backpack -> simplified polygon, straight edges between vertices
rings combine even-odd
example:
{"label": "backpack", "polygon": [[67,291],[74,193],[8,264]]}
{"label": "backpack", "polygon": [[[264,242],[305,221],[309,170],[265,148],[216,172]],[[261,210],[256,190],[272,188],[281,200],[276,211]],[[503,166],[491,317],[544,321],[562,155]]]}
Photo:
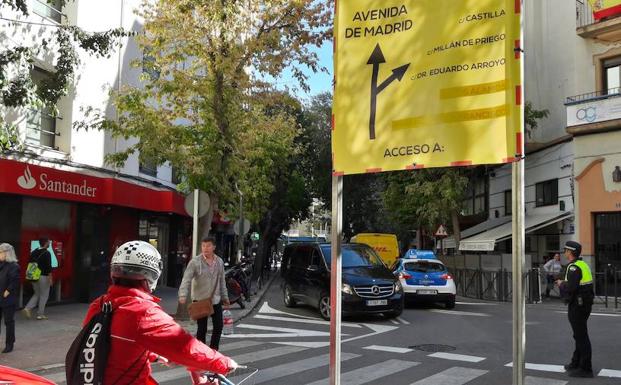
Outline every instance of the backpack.
{"label": "backpack", "polygon": [[66,380],[67,385],[102,385],[104,378],[110,347],[110,331],[112,315],[112,302],[102,302],[101,312],[93,316],[86,326],[83,328],[74,340],[66,355],[65,364]]}
{"label": "backpack", "polygon": [[38,281],[40,278],[41,274],[41,270],[38,266],[38,262],[29,262],[27,266],[25,277],[27,281]]}

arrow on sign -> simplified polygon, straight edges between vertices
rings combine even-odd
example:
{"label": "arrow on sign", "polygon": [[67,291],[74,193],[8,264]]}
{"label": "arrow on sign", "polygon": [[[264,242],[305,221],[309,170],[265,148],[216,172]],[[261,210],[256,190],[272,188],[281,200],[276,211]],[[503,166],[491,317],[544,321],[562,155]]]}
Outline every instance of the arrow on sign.
{"label": "arrow on sign", "polygon": [[378,85],[379,68],[381,64],[386,62],[379,43],[378,43],[372,53],[367,63],[369,65],[373,65],[371,83],[370,119],[369,123],[370,139],[375,140],[375,126],[377,102],[377,95],[389,86],[394,80],[401,81],[407,70],[410,64],[410,63],[393,69],[391,74],[388,78]]}

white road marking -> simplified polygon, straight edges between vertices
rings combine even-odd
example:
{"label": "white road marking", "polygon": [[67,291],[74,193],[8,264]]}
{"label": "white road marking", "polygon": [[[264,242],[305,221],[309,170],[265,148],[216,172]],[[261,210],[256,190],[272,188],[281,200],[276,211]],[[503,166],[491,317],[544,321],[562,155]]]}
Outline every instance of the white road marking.
{"label": "white road marking", "polygon": [[342,343],[344,343],[364,338],[384,333],[392,331],[398,329],[398,327],[396,326],[390,326],[375,324],[362,324],[374,331],[371,333],[355,337],[350,338],[345,340],[342,340]]}
{"label": "white road marking", "polygon": [[473,302],[455,302],[456,304],[463,305],[474,305],[491,306],[496,306],[499,304],[495,303],[491,303]]}
{"label": "white road marking", "polygon": [[427,357],[439,358],[449,360],[469,362],[477,363],[482,361],[487,358],[468,355],[455,354],[451,353],[441,352],[431,354]]}
{"label": "white road marking", "polygon": [[568,383],[567,381],[555,379],[536,377],[530,376],[526,376],[525,379],[525,385],[564,385]]}
{"label": "white road marking", "polygon": [[463,385],[487,373],[487,370],[476,369],[460,367],[454,367],[433,375],[411,384],[412,385]]}
{"label": "white road marking", "polygon": [[445,314],[458,315],[475,316],[484,317],[488,317],[491,315],[484,313],[469,312],[457,311],[450,310],[434,309],[430,309],[429,311],[431,312]]}
{"label": "white road marking", "polygon": [[[226,335],[227,338],[278,338],[301,337],[326,337],[331,334],[328,332],[299,329],[277,327],[251,324],[240,324],[235,327],[239,329],[247,329],[277,332],[275,333],[245,334],[238,334]],[[341,334],[346,336],[349,334]]]}
{"label": "white road marking", "polygon": [[[305,371],[329,365],[330,357],[328,353],[323,355],[317,356],[302,360],[283,364],[260,370],[253,378],[256,384],[264,383],[287,376],[295,374],[299,374]],[[341,362],[360,357],[360,355],[349,353],[342,353],[341,358]]]}
{"label": "white road marking", "polygon": [[[374,381],[410,368],[420,364],[419,362],[413,362],[393,359],[347,372],[341,374],[340,383],[343,385],[356,385],[368,383]],[[306,385],[327,385],[330,381],[327,379],[323,379]]]}
{"label": "white road marking", "polygon": [[238,355],[232,355],[235,361],[239,363],[245,364],[281,356],[306,350],[307,349],[303,347],[287,346],[283,346],[279,347],[273,348],[251,352]]}
{"label": "white road marking", "polygon": [[[525,368],[531,370],[544,371],[549,372],[564,373],[565,371],[564,367],[561,365],[536,364],[533,363],[525,363]],[[511,362],[505,365],[507,367],[513,367],[513,363]]]}
{"label": "white road marking", "polygon": [[[601,313],[593,313],[589,314],[592,316],[596,316],[613,317],[621,317],[621,314],[617,314]],[[567,315],[567,311],[556,311],[556,313]]]}
{"label": "white road marking", "polygon": [[279,310],[275,309],[270,306],[268,302],[264,302],[260,309],[259,308],[259,313],[270,314],[283,314],[294,317],[298,318],[316,320],[321,320],[321,318],[317,317],[312,317],[300,315]]}
{"label": "white road marking", "polygon": [[404,353],[408,353],[413,351],[412,349],[386,346],[370,345],[372,346],[367,346],[362,349],[381,351],[395,353],[399,353],[403,354]]}
{"label": "white road marking", "polygon": [[[264,344],[264,342],[260,342],[256,341],[246,340],[247,341],[243,341],[229,342],[225,343],[221,346],[220,351],[229,351],[244,348],[260,345]],[[228,335],[223,335],[224,338]]]}
{"label": "white road marking", "polygon": [[397,321],[398,320],[393,319],[390,319],[390,322],[397,325],[401,324]]}
{"label": "white road marking", "polygon": [[[286,317],[272,316],[258,314],[251,318],[258,319],[265,319],[270,320],[291,322],[304,323],[310,324],[325,325],[329,326],[331,322],[322,320],[302,319]],[[362,328],[361,324],[349,323],[342,323],[342,326],[345,327]]]}
{"label": "white road marking", "polygon": [[603,377],[608,377],[621,378],[621,371],[619,370],[601,369],[598,375],[598,376]]}
{"label": "white road marking", "polygon": [[325,347],[330,345],[330,342],[302,342],[304,341],[297,342],[291,341],[293,342],[270,342],[273,344],[285,345],[292,346],[296,346],[308,348],[316,348]]}
{"label": "white road marking", "polygon": [[404,324],[409,325],[410,323],[410,322],[400,317],[397,317],[397,320]]}

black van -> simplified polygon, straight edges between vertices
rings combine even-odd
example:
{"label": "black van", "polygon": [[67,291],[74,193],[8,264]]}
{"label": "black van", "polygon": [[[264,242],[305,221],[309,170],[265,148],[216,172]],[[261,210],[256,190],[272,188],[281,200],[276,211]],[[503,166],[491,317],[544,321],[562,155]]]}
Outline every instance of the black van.
{"label": "black van", "polygon": [[[363,244],[343,244],[342,249],[342,314],[347,315],[361,313],[382,313],[390,317],[397,317],[402,313],[404,302],[403,290],[399,281],[385,265],[371,247]],[[284,251],[281,269],[283,280],[282,286],[285,306],[294,307],[299,301],[318,308],[322,318],[330,319],[330,278],[331,244],[305,243],[288,244]]]}

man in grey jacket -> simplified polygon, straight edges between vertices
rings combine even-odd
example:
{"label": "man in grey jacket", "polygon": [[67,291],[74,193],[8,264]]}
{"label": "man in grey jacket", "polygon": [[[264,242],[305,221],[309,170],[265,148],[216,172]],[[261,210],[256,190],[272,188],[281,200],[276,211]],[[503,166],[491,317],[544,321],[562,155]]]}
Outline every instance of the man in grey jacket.
{"label": "man in grey jacket", "polygon": [[[213,349],[218,350],[223,327],[223,306],[230,306],[224,275],[224,261],[214,253],[215,249],[215,239],[212,237],[205,237],[201,243],[201,254],[195,257],[188,263],[181,282],[178,294],[180,303],[185,304],[189,295],[191,284],[192,292],[192,300],[195,301],[206,299],[213,293],[212,301],[214,310],[212,317],[213,329],[209,346]],[[204,343],[206,342],[207,324],[208,316],[197,320],[197,329],[196,338]]]}

